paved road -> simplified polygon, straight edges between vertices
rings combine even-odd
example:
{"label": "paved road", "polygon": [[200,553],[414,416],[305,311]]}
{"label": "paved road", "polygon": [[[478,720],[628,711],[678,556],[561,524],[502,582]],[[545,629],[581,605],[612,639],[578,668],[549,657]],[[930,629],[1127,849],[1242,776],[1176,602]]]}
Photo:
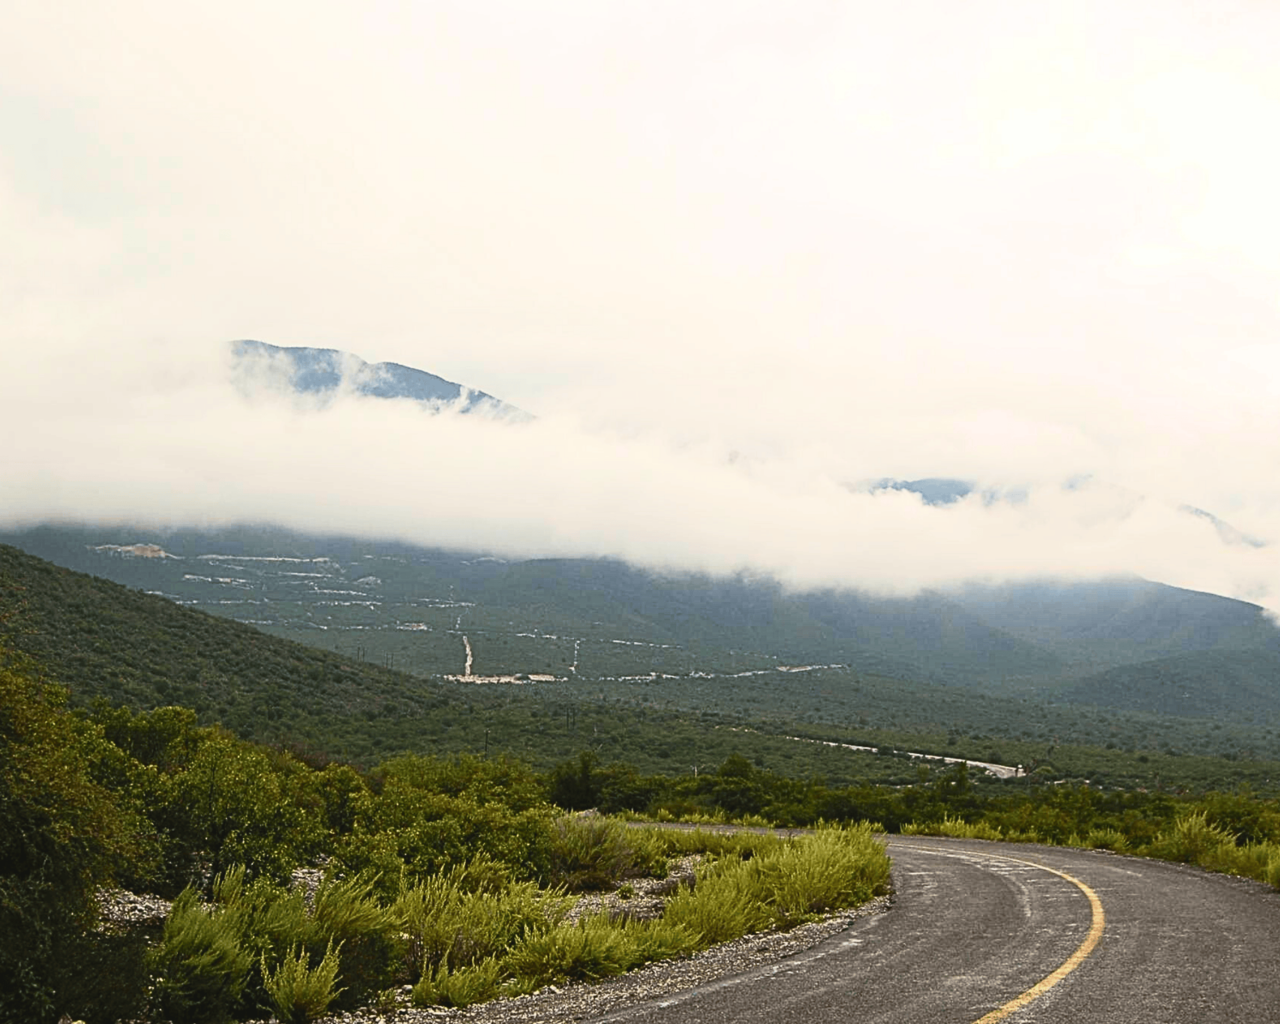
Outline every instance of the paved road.
{"label": "paved road", "polygon": [[1280,894],[1264,886],[1179,866],[1088,851],[920,837],[890,837],[896,892],[893,910],[857,922],[851,929],[798,958],[607,1016],[604,1021],[673,1024],[724,1022],[910,1024],[1027,1024],[1200,1024],[1280,1022]]}

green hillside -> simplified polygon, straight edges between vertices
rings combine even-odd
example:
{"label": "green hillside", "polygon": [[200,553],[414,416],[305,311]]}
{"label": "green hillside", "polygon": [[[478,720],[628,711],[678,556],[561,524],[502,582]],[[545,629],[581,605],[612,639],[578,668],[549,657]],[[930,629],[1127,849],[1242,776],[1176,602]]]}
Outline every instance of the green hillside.
{"label": "green hillside", "polygon": [[338,717],[420,715],[444,703],[419,680],[269,636],[248,626],[196,610],[103,579],[64,569],[0,544],[0,584],[5,630],[14,646],[40,663],[51,677],[71,686],[75,701],[87,703],[97,698],[139,709],[173,703],[195,709],[205,721],[220,721],[259,740],[310,734],[316,722]]}
{"label": "green hillside", "polygon": [[[834,783],[878,781],[900,784],[914,781],[922,764],[900,753],[905,750],[999,762],[1043,765],[1057,775],[1128,785],[1228,786],[1247,781],[1264,791],[1280,783],[1280,766],[1260,758],[1280,758],[1280,740],[1269,724],[1216,728],[1211,721],[1042,704],[839,669],[749,669],[737,676],[570,678],[551,683],[482,684],[417,677],[304,646],[110,582],[57,567],[8,546],[0,548],[0,638],[35,658],[83,704],[98,698],[142,709],[175,703],[195,708],[204,723],[220,722],[246,738],[370,764],[398,752],[514,754],[544,769],[591,750],[604,761],[625,761],[645,772],[681,773],[742,754],[758,767],[791,777],[818,775]],[[880,747],[876,755],[829,743]]]}
{"label": "green hillside", "polygon": [[[474,675],[554,675],[559,681],[620,680],[654,673],[694,680],[797,666],[838,665],[852,672],[1047,701],[1078,700],[1069,687],[1106,671],[1187,655],[1216,651],[1233,659],[1230,685],[1217,673],[1218,658],[1193,658],[1183,663],[1180,681],[1194,686],[1200,714],[1234,725],[1280,722],[1280,692],[1272,659],[1241,652],[1280,651],[1280,632],[1255,605],[1134,579],[1074,583],[1046,581],[921,594],[909,599],[878,598],[841,589],[795,594],[768,580],[649,572],[609,560],[559,559],[516,560],[348,538],[306,536],[279,529],[246,526],[213,531],[75,527],[45,526],[6,536],[30,553],[312,646],[430,678],[464,673],[469,650]],[[1140,686],[1113,704],[1106,686],[1091,688],[1091,701],[1140,713],[1177,714],[1157,692],[1144,705]],[[1247,686],[1257,698],[1245,709],[1228,689]]]}
{"label": "green hillside", "polygon": [[[1200,651],[1114,668],[1064,687],[1056,696],[1065,703],[1102,705],[1115,708],[1151,710],[1162,715],[1244,721],[1274,721],[1280,708],[1280,643],[1270,647]],[[1213,679],[1213,687],[1204,686],[1205,679]]]}
{"label": "green hillside", "polygon": [[553,686],[493,686],[423,679],[301,645],[98,578],[58,567],[11,547],[0,544],[0,639],[40,663],[50,679],[70,687],[73,702],[86,706],[97,698],[140,710],[173,704],[195,708],[202,723],[220,723],[247,739],[286,746],[317,758],[338,757],[371,764],[397,753],[510,753],[545,769],[590,749],[606,760],[625,761],[649,772],[680,772],[748,750],[756,763],[786,775],[821,773],[837,781],[911,781],[915,767],[901,759],[848,751],[834,758],[824,749],[780,735],[744,733],[722,714],[684,709],[658,710]]}
{"label": "green hillside", "polygon": [[1115,578],[1084,582],[1038,581],[991,586],[969,586],[951,596],[976,616],[1010,634],[1055,654],[1080,674],[1207,650],[1231,651],[1280,646],[1280,632],[1259,606],[1214,595],[1172,587],[1139,578]]}

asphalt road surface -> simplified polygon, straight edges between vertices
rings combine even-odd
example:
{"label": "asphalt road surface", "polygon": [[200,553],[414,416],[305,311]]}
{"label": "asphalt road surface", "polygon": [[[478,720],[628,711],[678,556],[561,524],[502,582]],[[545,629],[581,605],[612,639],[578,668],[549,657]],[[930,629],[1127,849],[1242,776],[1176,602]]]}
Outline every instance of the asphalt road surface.
{"label": "asphalt road surface", "polygon": [[1199,1024],[1280,1022],[1280,893],[1259,884],[1175,865],[1090,851],[921,837],[889,837],[896,894],[891,911],[856,922],[849,930],[790,960],[612,1014],[601,1020],[669,1024],[744,1022],[815,1024],[844,1021],[860,1024],[996,1024],[1058,1024]]}

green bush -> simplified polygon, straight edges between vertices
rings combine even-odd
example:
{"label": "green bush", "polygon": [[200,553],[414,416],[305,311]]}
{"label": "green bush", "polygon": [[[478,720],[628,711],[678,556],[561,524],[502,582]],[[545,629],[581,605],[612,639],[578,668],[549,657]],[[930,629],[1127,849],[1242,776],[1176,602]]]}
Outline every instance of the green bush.
{"label": "green bush", "polygon": [[875,839],[868,824],[845,829],[823,828],[800,841],[785,847],[774,856],[753,861],[776,924],[785,927],[836,909],[858,905],[887,890],[889,859],[882,844]]}
{"label": "green bush", "polygon": [[380,904],[372,894],[372,882],[355,879],[338,880],[327,877],[319,886],[310,909],[301,891],[282,888],[261,877],[247,884],[245,870],[237,866],[215,879],[212,887],[218,913],[238,935],[240,944],[259,968],[250,975],[240,1002],[245,1013],[273,1000],[266,985],[266,971],[278,971],[289,957],[297,959],[299,949],[321,964],[328,962],[330,949],[337,967],[335,997],[338,1007],[352,1008],[391,983],[403,979],[406,943],[402,940],[400,915]]}
{"label": "green bush", "polygon": [[51,1023],[68,1010],[87,965],[81,958],[83,939],[96,920],[95,887],[110,882],[116,870],[138,851],[138,823],[120,808],[110,792],[92,778],[88,768],[104,741],[99,729],[79,726],[64,709],[65,693],[38,681],[34,668],[0,647],[0,832],[0,1019]]}
{"label": "green bush", "polygon": [[505,959],[506,968],[514,975],[521,990],[526,991],[559,981],[590,981],[622,973],[637,963],[635,947],[628,939],[625,929],[615,927],[607,917],[598,915],[571,923],[567,922],[528,934],[513,947]]}
{"label": "green bush", "polygon": [[680,856],[697,853],[713,858],[734,858],[745,859],[777,851],[787,842],[775,833],[733,832],[710,831],[698,828],[694,829],[656,829],[640,830],[642,835],[649,834],[664,853],[670,856]]}
{"label": "green bush", "polygon": [[1000,827],[983,821],[967,822],[962,818],[945,815],[940,821],[904,824],[901,829],[902,835],[937,835],[961,838],[1000,841],[1008,838]]}
{"label": "green bush", "polygon": [[490,958],[471,965],[452,970],[443,963],[426,973],[412,991],[412,999],[415,1005],[428,1006],[463,1007],[494,998],[499,994],[503,979],[503,971],[497,959]]}
{"label": "green bush", "polygon": [[1128,838],[1121,832],[1114,828],[1093,828],[1087,834],[1082,845],[1090,849],[1104,849],[1123,854],[1129,850]]}
{"label": "green bush", "polygon": [[1263,856],[1259,857],[1257,868],[1258,873],[1255,877],[1280,891],[1280,843],[1267,843],[1259,849]]}
{"label": "green bush", "polygon": [[667,902],[663,920],[687,930],[698,937],[700,948],[735,939],[749,933],[765,929],[772,923],[772,915],[764,903],[765,894],[751,862],[737,861],[724,861],[717,864],[709,864],[699,870],[694,888],[681,890]]}
{"label": "green bush", "polygon": [[550,848],[550,882],[575,892],[610,889],[623,879],[647,872],[662,859],[655,846],[641,830],[628,828],[617,821],[602,817],[569,815],[557,818],[552,824]]}
{"label": "green bush", "polygon": [[686,927],[664,918],[652,920],[627,919],[620,925],[631,948],[630,961],[632,967],[664,959],[690,954],[699,948],[698,936]]}
{"label": "green bush", "polygon": [[843,829],[827,828],[780,845],[748,860],[725,858],[700,867],[693,889],[681,891],[668,902],[663,919],[698,935],[703,946],[722,942],[771,927],[788,927],[824,911],[856,905],[885,890],[889,875],[889,859],[881,843],[876,840],[868,824]]}
{"label": "green bush", "polygon": [[213,1024],[232,1019],[248,980],[252,960],[241,944],[241,921],[238,914],[206,909],[199,904],[194,890],[187,889],[177,898],[166,922],[162,941],[152,952],[148,962],[155,979],[154,995],[158,1009],[173,1024]]}
{"label": "green bush", "polygon": [[360,1004],[369,996],[391,985],[397,978],[407,946],[401,937],[401,919],[394,911],[381,905],[373,894],[373,882],[359,879],[335,880],[326,878],[316,893],[312,915],[316,935],[309,947],[312,953],[318,955],[318,943],[336,944],[340,951],[338,976],[342,983],[343,994],[337,1001],[339,1006],[350,1008]]}
{"label": "green bush", "polygon": [[148,923],[119,929],[96,928],[82,935],[72,951],[74,970],[65,987],[69,1000],[68,1015],[87,1024],[115,1024],[119,1021],[141,1020],[146,1014],[150,976],[147,966],[147,957],[150,946],[159,939],[161,925]]}
{"label": "green bush", "polygon": [[339,969],[339,952],[330,943],[318,965],[310,966],[310,955],[301,945],[287,954],[275,970],[269,968],[264,957],[259,961],[264,985],[270,1004],[278,1019],[286,1024],[306,1024],[325,1013],[338,995],[335,985]]}
{"label": "green bush", "polygon": [[527,879],[547,878],[553,809],[544,801],[540,784],[529,770],[512,762],[486,762],[474,757],[443,761],[419,757],[401,757],[385,764],[371,777],[372,789],[355,797],[355,823],[351,833],[336,844],[338,859],[348,873],[380,874],[389,886],[403,867],[412,879],[423,878],[482,855],[507,866],[512,875]]}
{"label": "green bush", "polygon": [[499,955],[530,932],[555,926],[562,920],[573,902],[559,891],[545,892],[528,882],[512,883],[501,889],[487,888],[469,892],[469,867],[461,866],[427,879],[403,892],[393,908],[410,936],[410,965],[425,978],[442,967],[454,970],[475,965]]}
{"label": "green bush", "polygon": [[1205,810],[1181,815],[1170,828],[1160,833],[1152,845],[1142,852],[1162,859],[1184,863],[1201,864],[1213,858],[1222,859],[1224,847],[1236,847],[1236,836],[1222,826],[1209,822]]}
{"label": "green bush", "polygon": [[171,884],[200,884],[236,865],[245,868],[250,877],[263,876],[280,882],[287,879],[291,870],[318,849],[321,830],[318,810],[297,799],[294,782],[288,776],[299,768],[274,762],[268,753],[214,729],[206,734],[186,768],[170,776],[162,776],[159,797],[161,804],[153,818],[170,839],[168,858]]}

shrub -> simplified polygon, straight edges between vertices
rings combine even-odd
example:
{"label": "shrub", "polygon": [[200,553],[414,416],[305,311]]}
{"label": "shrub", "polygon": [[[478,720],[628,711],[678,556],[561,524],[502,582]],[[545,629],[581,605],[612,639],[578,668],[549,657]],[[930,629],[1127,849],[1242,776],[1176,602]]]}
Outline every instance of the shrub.
{"label": "shrub", "polygon": [[337,1005],[351,1007],[359,1004],[369,995],[390,985],[403,958],[405,943],[400,939],[400,917],[373,897],[373,882],[355,878],[341,881],[326,879],[316,893],[312,915],[315,936],[309,946],[311,953],[319,955],[318,943],[324,941],[326,949],[335,944],[340,951],[337,968],[343,994]]}
{"label": "shrub", "polygon": [[1265,850],[1265,860],[1259,864],[1257,878],[1280,891],[1280,844],[1274,843],[1267,843],[1261,848]]}
{"label": "shrub", "polygon": [[763,903],[763,890],[757,885],[758,877],[747,861],[726,861],[719,864],[709,864],[700,869],[694,887],[677,893],[665,906],[664,920],[687,930],[698,937],[700,948],[731,940],[766,927],[772,922],[772,915]]}
{"label": "shrub", "polygon": [[1088,849],[1105,849],[1120,853],[1127,852],[1129,845],[1126,836],[1118,830],[1113,828],[1094,828],[1089,831],[1082,844]]}
{"label": "shrub", "polygon": [[156,823],[170,836],[170,881],[175,884],[202,882],[238,865],[250,874],[283,882],[318,841],[320,826],[317,813],[303,807],[294,799],[289,779],[265,752],[220,731],[211,731],[202,741],[194,758],[181,772],[166,778],[163,793],[164,805],[155,812]]}
{"label": "shrub", "polygon": [[410,965],[424,977],[442,967],[454,970],[474,966],[501,953],[532,931],[557,925],[565,916],[572,902],[559,891],[544,892],[529,882],[513,883],[502,889],[471,892],[466,889],[470,873],[467,865],[432,877],[403,892],[393,908],[410,936]]}
{"label": "shrub", "polygon": [[1160,833],[1152,844],[1143,852],[1159,858],[1184,863],[1201,864],[1214,857],[1221,859],[1220,848],[1236,846],[1236,836],[1221,826],[1209,822],[1204,811],[1181,815],[1170,828]]}
{"label": "shrub", "polygon": [[159,938],[160,925],[150,922],[121,929],[95,929],[81,936],[73,951],[74,976],[69,979],[66,986],[70,1008],[69,1015],[88,1024],[111,1024],[142,1019],[146,1013],[149,984],[147,957],[149,946]]}
{"label": "shrub", "polygon": [[628,941],[625,929],[616,927],[602,914],[572,923],[565,923],[530,933],[515,945],[506,958],[506,964],[524,991],[562,980],[594,980],[622,973],[637,963],[634,944]]}
{"label": "shrub", "polygon": [[630,829],[616,821],[601,817],[561,816],[552,825],[550,848],[550,881],[575,892],[610,889],[624,878],[643,873],[643,869],[659,859],[654,846],[638,836],[639,830]]}
{"label": "shrub", "polygon": [[306,1024],[325,1012],[339,993],[334,987],[339,969],[339,952],[329,943],[319,964],[310,967],[310,955],[300,946],[291,951],[274,971],[269,968],[264,957],[259,961],[264,985],[272,1008],[279,1020],[289,1024]]}
{"label": "shrub", "polygon": [[451,971],[444,963],[426,973],[412,991],[412,1001],[419,1006],[430,1006],[463,1007],[493,998],[499,994],[502,981],[502,970],[497,960],[490,958],[472,965]]}
{"label": "shrub", "polygon": [[198,904],[194,890],[187,889],[177,898],[166,922],[162,941],[148,959],[155,979],[154,993],[158,1008],[174,1024],[208,1024],[230,1019],[246,986],[252,962],[250,956],[241,946],[238,915],[208,910]]}
{"label": "shrub", "polygon": [[882,845],[874,839],[869,826],[861,825],[846,829],[824,828],[783,849],[773,856],[753,862],[776,924],[787,926],[835,909],[858,905],[885,891],[889,874],[889,860]]}
{"label": "shrub", "polygon": [[700,828],[689,830],[664,829],[642,830],[651,834],[663,852],[676,856],[699,853],[715,858],[733,857],[745,859],[776,851],[787,841],[774,833],[737,833],[708,831]]}
{"label": "shrub", "polygon": [[902,835],[938,835],[962,838],[997,841],[1008,838],[999,826],[992,825],[984,821],[970,823],[959,817],[945,815],[940,821],[924,823],[913,822],[902,826],[901,831]]}
{"label": "shrub", "polygon": [[860,903],[885,890],[889,875],[889,859],[882,846],[874,837],[868,824],[845,829],[824,828],[746,861],[726,859],[701,867],[693,889],[679,893],[668,902],[663,920],[681,926],[698,935],[703,946],[730,940],[772,926],[787,927],[825,911]]}
{"label": "shrub", "polygon": [[385,881],[397,878],[402,863],[412,878],[425,877],[482,855],[506,865],[514,876],[530,879],[547,877],[552,809],[542,798],[540,785],[529,770],[512,762],[490,762],[465,757],[450,761],[404,756],[387,763],[374,774],[372,790],[354,795],[355,823],[351,833],[336,844],[340,861],[351,874],[381,872]]}
{"label": "shrub", "polygon": [[692,953],[698,949],[698,936],[684,926],[664,919],[646,920],[627,919],[621,926],[632,949],[630,960],[633,967],[660,960]]}

